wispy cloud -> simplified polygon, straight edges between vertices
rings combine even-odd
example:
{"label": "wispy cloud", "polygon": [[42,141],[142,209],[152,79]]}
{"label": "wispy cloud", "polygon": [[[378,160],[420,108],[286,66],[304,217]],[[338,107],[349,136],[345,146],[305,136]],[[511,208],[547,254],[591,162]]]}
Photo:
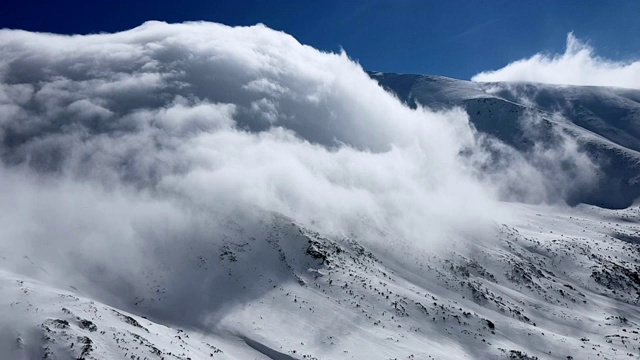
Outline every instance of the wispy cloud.
{"label": "wispy cloud", "polygon": [[566,49],[563,54],[551,54],[539,53],[529,58],[515,61],[498,70],[482,72],[472,77],[473,81],[483,82],[520,81],[568,85],[586,85],[640,88],[640,60],[624,62],[610,60],[597,56],[594,49],[588,44],[576,38],[572,33],[567,34]]}

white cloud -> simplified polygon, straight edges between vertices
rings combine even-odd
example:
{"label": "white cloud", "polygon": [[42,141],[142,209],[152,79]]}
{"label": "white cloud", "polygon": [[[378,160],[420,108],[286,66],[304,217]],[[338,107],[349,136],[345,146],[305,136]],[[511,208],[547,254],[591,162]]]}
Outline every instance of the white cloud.
{"label": "white cloud", "polygon": [[518,81],[568,85],[586,85],[634,88],[640,88],[640,60],[629,62],[619,62],[598,57],[592,47],[576,38],[573,34],[569,33],[567,37],[566,49],[564,53],[552,55],[539,53],[529,58],[515,61],[498,70],[482,72],[472,77],[472,81],[483,82]]}
{"label": "white cloud", "polygon": [[[29,253],[38,263],[65,274],[60,278],[90,284],[98,275],[107,284],[133,284],[127,292],[106,286],[94,289],[103,297],[132,296],[147,289],[139,268],[156,269],[159,262],[165,263],[168,292],[187,286],[177,270],[193,260],[180,258],[184,247],[210,250],[230,236],[223,225],[232,220],[247,228],[257,228],[268,214],[278,213],[333,234],[349,234],[375,245],[393,241],[396,249],[418,248],[431,251],[473,235],[478,239],[503,215],[496,194],[504,191],[503,182],[517,181],[531,199],[551,198],[548,186],[539,191],[516,176],[479,178],[476,170],[487,162],[481,160],[484,150],[464,111],[457,109],[441,112],[408,108],[381,87],[344,54],[324,53],[301,44],[289,35],[260,26],[234,28],[212,23],[171,24],[151,22],[126,32],[85,36],[67,36],[0,30],[0,214],[0,250]],[[535,165],[527,163],[527,179],[546,180]],[[470,152],[479,155],[469,162],[459,154]]]}

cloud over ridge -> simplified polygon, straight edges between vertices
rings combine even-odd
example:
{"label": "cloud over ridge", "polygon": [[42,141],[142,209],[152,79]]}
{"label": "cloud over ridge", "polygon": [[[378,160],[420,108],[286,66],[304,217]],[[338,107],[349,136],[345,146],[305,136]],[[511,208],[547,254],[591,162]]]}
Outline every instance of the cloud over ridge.
{"label": "cloud over ridge", "polygon": [[[8,199],[34,205],[22,215],[28,219],[41,206],[61,214],[69,204],[84,203],[69,188],[96,189],[96,198],[104,199],[103,189],[129,195],[121,197],[136,202],[147,196],[172,208],[199,209],[216,217],[227,217],[235,209],[255,209],[282,214],[304,223],[312,221],[344,233],[357,230],[364,219],[398,233],[398,237],[419,237],[426,247],[437,246],[438,241],[452,236],[460,216],[467,217],[469,226],[483,217],[481,209],[494,202],[492,190],[478,182],[458,156],[462,149],[474,146],[474,132],[462,110],[437,113],[424,109],[410,109],[380,87],[346,54],[324,53],[297,42],[293,37],[260,25],[234,28],[212,23],[169,24],[152,21],[122,33],[69,36],[0,30],[0,155]],[[37,204],[19,197],[48,190],[68,193],[69,203]],[[41,178],[46,189],[14,191],[19,176],[34,188]],[[25,229],[16,228],[15,238],[26,244],[39,241]],[[99,215],[87,210],[85,223],[102,222]],[[117,222],[126,228],[129,220],[121,219]],[[61,198],[52,194],[41,199]]]}
{"label": "cloud over ridge", "polygon": [[[137,289],[135,274],[141,268],[156,269],[158,248],[172,254],[173,267],[183,266],[179,255],[184,247],[210,249],[210,243],[225,238],[224,226],[231,220],[249,230],[270,214],[279,214],[305,225],[322,227],[329,234],[355,237],[386,248],[434,250],[462,240],[479,238],[504,215],[499,203],[502,189],[517,188],[536,200],[549,198],[548,175],[523,159],[496,145],[489,155],[483,145],[498,142],[478,135],[462,108],[436,112],[423,108],[411,109],[383,89],[345,54],[325,53],[299,43],[293,37],[260,25],[236,28],[212,23],[169,24],[152,21],[122,33],[70,36],[0,30],[0,211],[7,216],[0,220],[0,247],[40,256],[40,264],[54,263],[69,276],[113,272],[113,277]],[[486,172],[491,158],[498,152],[515,155],[501,157],[494,175],[483,178],[477,174],[480,167]],[[554,159],[558,154],[543,148],[540,153]],[[575,153],[560,153],[572,162]]]}
{"label": "cloud over ridge", "polygon": [[640,60],[627,62],[613,61],[597,56],[594,49],[590,45],[579,40],[573,33],[568,33],[566,43],[566,48],[563,54],[551,54],[538,53],[529,58],[515,61],[498,70],[485,71],[473,76],[471,80],[479,82],[532,82],[565,85],[606,86],[640,89]]}

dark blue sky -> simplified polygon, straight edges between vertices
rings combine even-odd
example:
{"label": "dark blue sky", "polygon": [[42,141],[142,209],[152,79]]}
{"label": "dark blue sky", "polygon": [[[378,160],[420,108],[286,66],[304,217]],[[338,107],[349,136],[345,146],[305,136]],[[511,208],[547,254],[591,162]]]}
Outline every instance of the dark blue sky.
{"label": "dark blue sky", "polygon": [[337,51],[342,47],[366,69],[391,72],[436,74],[466,79],[481,71],[499,68],[514,60],[530,56],[539,51],[563,52],[567,32],[573,31],[578,38],[589,41],[601,56],[616,60],[640,59],[640,1],[624,0],[601,1],[589,0],[475,0],[424,1],[402,0],[374,1],[341,0],[310,1],[256,0],[252,1],[160,0],[139,1],[103,0],[72,1],[52,0],[4,0],[0,5],[0,27],[63,33],[83,33],[110,32],[132,28],[147,20],[178,22],[190,20],[207,20],[232,25],[250,25],[260,22],[293,35],[301,42],[320,49]]}

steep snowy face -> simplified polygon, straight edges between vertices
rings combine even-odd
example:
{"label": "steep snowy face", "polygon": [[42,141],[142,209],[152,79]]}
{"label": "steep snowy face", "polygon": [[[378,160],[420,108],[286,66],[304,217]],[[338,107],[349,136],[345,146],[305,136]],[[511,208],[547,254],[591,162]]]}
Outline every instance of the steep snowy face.
{"label": "steep snowy face", "polygon": [[[552,178],[559,173],[565,175],[558,178],[552,186],[554,195],[560,193],[569,204],[584,203],[613,208],[623,208],[631,205],[640,194],[640,103],[640,90],[600,87],[561,86],[530,83],[479,83],[434,76],[429,76],[371,73],[372,77],[411,106],[419,105],[437,109],[462,106],[468,114],[470,121],[478,131],[509,145],[510,156],[524,156],[534,168]],[[573,184],[571,188],[556,188],[560,184],[569,182]],[[561,170],[553,165],[561,164]]]}
{"label": "steep snowy face", "polygon": [[[456,246],[438,253],[405,247],[402,260],[378,249],[372,252],[355,238],[326,236],[280,216],[266,217],[252,229],[241,226],[242,222],[230,221],[217,227],[214,239],[197,244],[193,240],[179,247],[164,243],[149,251],[153,263],[139,264],[139,270],[117,280],[107,277],[104,270],[92,279],[94,284],[67,278],[54,284],[53,268],[30,257],[19,258],[23,272],[40,273],[40,281],[4,270],[0,271],[0,350],[6,359],[63,358],[106,359],[116,358],[179,359],[386,359],[393,358],[426,359],[599,359],[636,358],[640,353],[640,277],[640,209],[608,210],[593,207],[559,208],[511,203],[507,206],[517,217],[508,224],[502,224],[493,243],[468,244],[472,251]],[[91,297],[92,285],[111,290],[117,286],[130,291],[121,291],[119,300]],[[4,269],[11,260],[4,251],[0,253],[0,266]]]}

